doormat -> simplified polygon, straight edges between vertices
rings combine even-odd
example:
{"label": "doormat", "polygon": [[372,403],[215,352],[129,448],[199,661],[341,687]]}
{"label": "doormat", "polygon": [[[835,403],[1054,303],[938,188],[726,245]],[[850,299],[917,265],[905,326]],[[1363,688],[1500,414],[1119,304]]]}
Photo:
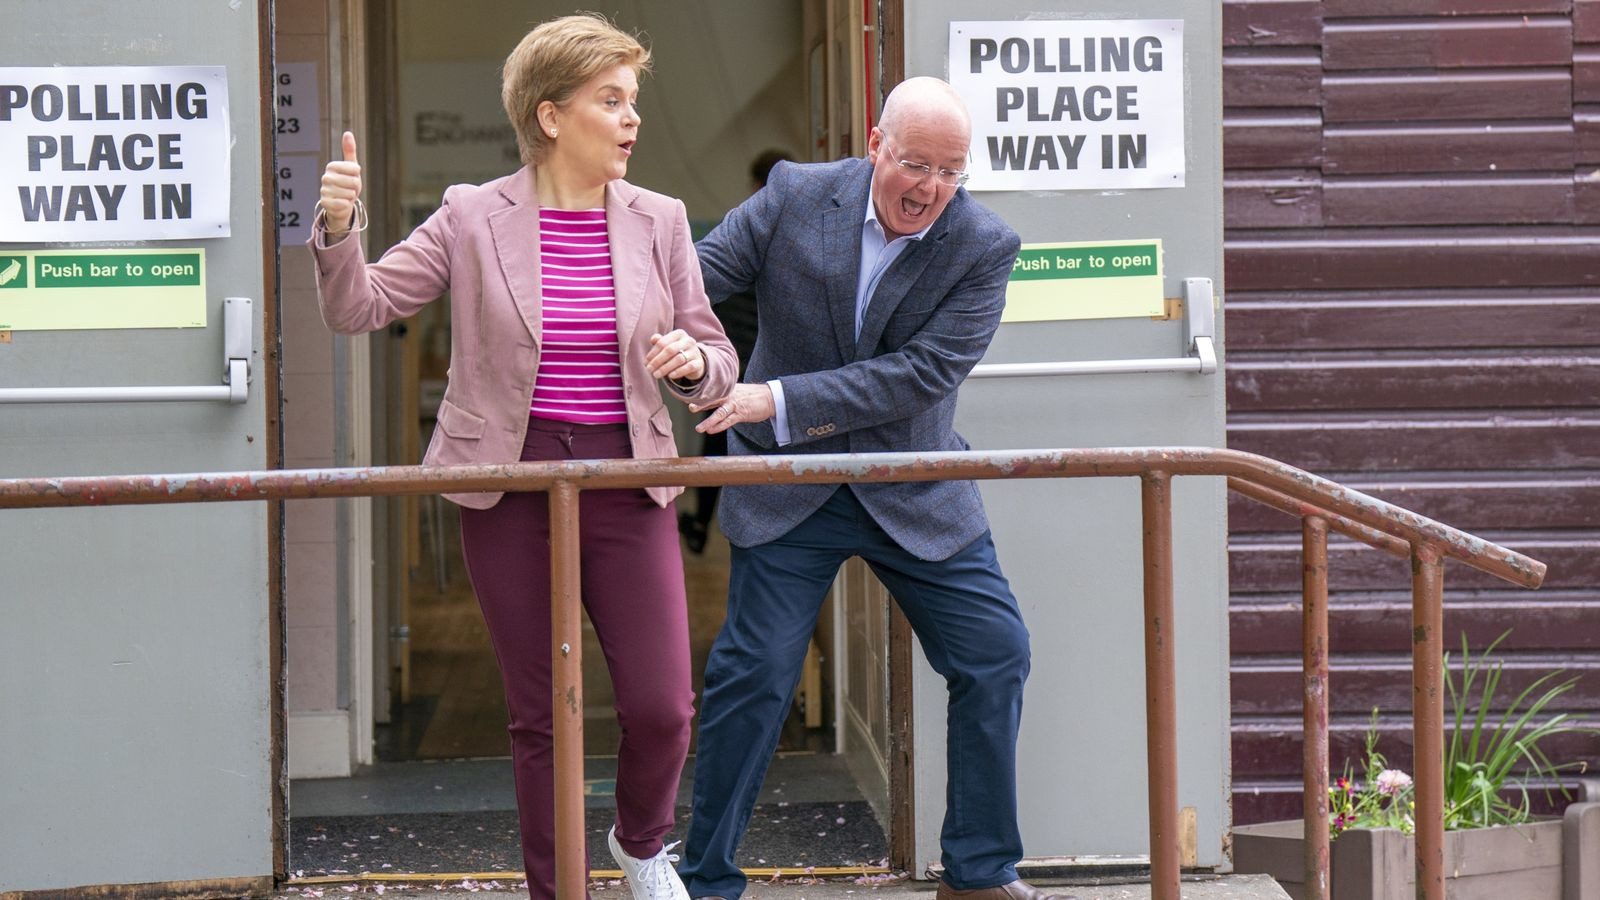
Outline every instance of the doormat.
{"label": "doormat", "polygon": [[[364,874],[522,872],[517,816],[511,810],[449,813],[411,813],[359,816],[296,817],[291,819],[289,871],[296,877]],[[866,801],[757,805],[736,862],[744,868],[789,868],[882,865],[888,853],[887,839]],[[591,868],[603,870],[616,868],[607,848],[606,835],[613,821],[610,809],[590,809],[585,823]],[[687,806],[677,809],[678,828],[666,841],[683,840],[689,815]]]}

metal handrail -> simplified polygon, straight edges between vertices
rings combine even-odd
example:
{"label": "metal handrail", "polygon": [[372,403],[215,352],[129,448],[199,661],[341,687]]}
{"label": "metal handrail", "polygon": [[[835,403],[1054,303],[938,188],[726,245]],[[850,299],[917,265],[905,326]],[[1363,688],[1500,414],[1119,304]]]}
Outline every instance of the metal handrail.
{"label": "metal handrail", "polygon": [[1341,516],[1331,514],[1313,504],[1291,498],[1283,494],[1238,478],[1230,477],[1227,482],[1230,489],[1276,510],[1301,519],[1316,516],[1327,520],[1330,528],[1358,541],[1402,559],[1408,559],[1411,554],[1410,546],[1406,541]]}
{"label": "metal handrail", "polygon": [[581,688],[577,519],[580,490],[763,483],[826,483],[1070,477],[1139,477],[1144,530],[1145,645],[1152,899],[1178,900],[1180,873],[1172,618],[1171,479],[1179,475],[1224,476],[1232,488],[1302,518],[1304,541],[1307,897],[1328,900],[1327,765],[1327,531],[1332,528],[1413,560],[1413,650],[1418,898],[1444,900],[1443,799],[1442,569],[1446,556],[1525,588],[1539,587],[1547,567],[1537,560],[1286,464],[1237,450],[1180,447],[987,452],[852,454],[519,463],[439,467],[419,466],[0,480],[0,509],[497,491],[547,491],[551,494],[553,674],[556,695],[568,698],[555,713],[557,888],[560,896],[582,896],[584,873]]}
{"label": "metal handrail", "polygon": [[1330,761],[1329,720],[1329,645],[1327,536],[1330,529],[1403,559],[1412,557],[1411,545],[1401,539],[1244,480],[1229,477],[1229,488],[1262,504],[1302,519],[1302,662],[1303,774],[1302,812],[1306,897],[1310,900],[1331,900],[1331,837],[1328,783]]}
{"label": "metal handrail", "polygon": [[1225,476],[1264,487],[1413,544],[1436,544],[1444,554],[1514,584],[1531,588],[1540,585],[1546,566],[1519,553],[1287,464],[1241,451],[1200,447],[1039,450],[1035,451],[781,455],[736,457],[542,462],[448,466],[405,466],[304,469],[107,477],[74,477],[0,480],[0,508],[287,499],[452,492],[543,491],[568,480],[588,489],[776,483],[831,483],[1023,478],[1134,476],[1161,469],[1173,475]]}

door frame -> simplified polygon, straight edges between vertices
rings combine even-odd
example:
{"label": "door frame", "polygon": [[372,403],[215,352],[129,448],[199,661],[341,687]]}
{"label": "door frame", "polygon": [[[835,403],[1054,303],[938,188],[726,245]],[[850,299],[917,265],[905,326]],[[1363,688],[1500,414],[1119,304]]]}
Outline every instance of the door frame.
{"label": "door frame", "polygon": [[[344,107],[344,120],[366,125],[363,147],[370,194],[383,198],[369,236],[374,245],[389,246],[404,227],[398,187],[396,61],[397,0],[340,0],[342,41],[333,48]],[[368,639],[366,655],[352,654],[352,688],[362,682],[354,668],[365,665],[370,697],[352,699],[353,730],[370,736],[375,717],[383,715],[386,700],[406,695],[405,639],[396,635],[395,626],[403,624],[409,565],[417,549],[411,546],[417,527],[414,497],[372,501],[366,538],[373,556],[372,577],[351,597],[354,616],[351,651],[362,634]],[[851,59],[834,61],[831,40],[826,40],[829,75],[823,89],[834,98],[839,76],[855,81],[848,92],[863,113],[848,125],[862,130],[855,142],[863,146],[888,88],[904,79],[904,0],[820,0],[830,23],[836,10],[849,10],[867,25],[860,41],[849,41]],[[888,704],[890,753],[888,761],[890,864],[905,869],[914,861],[915,835],[912,680],[914,635],[899,607],[889,602]],[[351,386],[345,393],[354,399],[361,390],[369,398],[380,389],[395,401],[387,404],[372,403],[362,418],[371,427],[362,437],[377,455],[402,453],[406,422],[393,419],[404,386],[392,383],[404,368],[402,341],[385,340],[386,331],[369,337],[370,367],[352,359],[359,375],[370,373],[369,383]],[[282,635],[275,635],[274,723],[276,729],[283,718]],[[831,112],[825,119],[829,143],[834,142],[837,123]],[[275,568],[280,584],[274,592],[281,626],[281,571]],[[273,841],[282,855],[287,827]],[[282,735],[275,729],[275,752],[282,752]],[[274,822],[287,824],[275,807]],[[273,559],[282,560],[281,546]]]}
{"label": "door frame", "polygon": [[[276,119],[275,3],[265,2],[258,4],[259,129],[262,195],[271,199],[263,208],[262,237],[263,271],[261,323],[262,332],[261,357],[264,371],[255,380],[264,392],[266,459],[268,467],[282,469],[286,463],[283,412],[283,351],[281,337],[281,302],[279,276],[278,193],[276,186],[277,161],[275,128],[268,125]],[[270,745],[269,769],[274,775],[271,797],[272,878],[275,884],[287,877],[289,793],[287,741],[287,676],[285,664],[287,637],[286,577],[287,567],[286,520],[283,501],[267,503],[267,554],[269,645]]]}
{"label": "door frame", "polygon": [[[914,635],[908,620],[896,604],[890,604],[889,643],[888,702],[890,745],[890,803],[891,809],[889,834],[890,866],[900,870],[909,870],[915,860],[915,803],[913,707],[913,655]],[[866,78],[868,125],[876,124],[876,113],[890,88],[905,78],[904,0],[877,0],[877,39],[875,43],[879,64],[876,72],[869,71]]]}

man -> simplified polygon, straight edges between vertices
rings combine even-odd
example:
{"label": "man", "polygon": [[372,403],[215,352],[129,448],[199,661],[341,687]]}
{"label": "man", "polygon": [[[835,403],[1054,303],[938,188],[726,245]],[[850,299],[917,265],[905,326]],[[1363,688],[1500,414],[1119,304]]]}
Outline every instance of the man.
{"label": "man", "polygon": [[[697,246],[707,290],[714,301],[743,291],[756,295],[761,323],[746,379],[697,428],[705,433],[731,429],[731,454],[963,450],[969,447],[952,429],[957,387],[983,354],[997,326],[1019,240],[1015,232],[963,191],[971,123],[957,94],[941,80],[915,77],[891,92],[864,159],[774,168],[767,186],[735,210]],[[738,898],[747,881],[733,861],[775,747],[822,601],[841,564],[857,554],[869,564],[905,612],[931,664],[949,684],[947,812],[941,836],[944,877],[936,898],[1050,900],[1016,876],[1022,849],[1016,818],[1015,747],[1029,658],[1028,635],[996,557],[977,486],[970,480],[895,484],[729,486],[719,513],[732,550],[728,616],[708,659],[695,773],[693,811],[682,875],[691,897]]]}

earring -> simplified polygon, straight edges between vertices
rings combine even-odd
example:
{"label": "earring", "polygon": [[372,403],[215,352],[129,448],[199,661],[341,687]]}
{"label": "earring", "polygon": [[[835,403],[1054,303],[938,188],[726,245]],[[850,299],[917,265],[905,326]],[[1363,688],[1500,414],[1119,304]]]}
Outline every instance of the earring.
{"label": "earring", "polygon": [[551,138],[557,138],[557,129],[551,129],[549,133]]}

